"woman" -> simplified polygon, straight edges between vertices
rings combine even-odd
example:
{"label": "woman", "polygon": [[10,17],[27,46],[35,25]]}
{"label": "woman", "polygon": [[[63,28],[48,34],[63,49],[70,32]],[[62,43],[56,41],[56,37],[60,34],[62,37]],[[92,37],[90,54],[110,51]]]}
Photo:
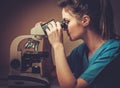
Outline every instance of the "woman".
{"label": "woman", "polygon": [[66,58],[65,52],[63,44],[63,36],[62,29],[59,22],[52,22],[48,24],[48,28],[49,27],[46,31],[48,36],[49,41],[54,51],[54,54],[56,66],[56,70],[58,78],[61,88],[112,88],[119,88],[115,86],[120,83],[117,81],[113,79],[117,74],[111,76],[109,72],[110,67],[111,69],[111,63],[114,67],[113,63],[120,54],[120,42],[119,38],[115,35],[114,31],[113,17],[112,8],[109,0],[59,0],[59,5],[62,9],[62,16],[63,20],[67,23],[67,28],[65,29],[71,41],[75,41],[81,38],[84,42],[74,49],[68,57]]}

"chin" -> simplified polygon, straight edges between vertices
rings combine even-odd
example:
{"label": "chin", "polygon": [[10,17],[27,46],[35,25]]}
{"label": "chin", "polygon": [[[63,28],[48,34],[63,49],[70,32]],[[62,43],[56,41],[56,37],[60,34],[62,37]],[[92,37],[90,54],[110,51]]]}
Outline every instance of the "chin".
{"label": "chin", "polygon": [[75,41],[79,39],[75,38],[69,37],[70,41]]}

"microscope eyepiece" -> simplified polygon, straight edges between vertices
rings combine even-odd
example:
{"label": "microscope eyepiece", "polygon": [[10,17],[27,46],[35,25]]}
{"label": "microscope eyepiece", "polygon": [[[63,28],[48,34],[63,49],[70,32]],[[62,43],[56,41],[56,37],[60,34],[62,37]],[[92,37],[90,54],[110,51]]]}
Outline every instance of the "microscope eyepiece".
{"label": "microscope eyepiece", "polygon": [[61,26],[65,31],[67,29],[68,25],[68,23],[67,22],[63,20],[62,22],[61,20]]}

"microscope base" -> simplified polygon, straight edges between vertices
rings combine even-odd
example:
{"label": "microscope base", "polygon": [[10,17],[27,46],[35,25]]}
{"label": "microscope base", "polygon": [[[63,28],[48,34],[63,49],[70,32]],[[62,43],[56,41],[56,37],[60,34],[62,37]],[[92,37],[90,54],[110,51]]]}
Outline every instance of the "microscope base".
{"label": "microscope base", "polygon": [[9,75],[8,78],[8,88],[49,88],[49,83],[47,79],[43,77],[40,76],[40,74],[34,74],[34,76],[31,72],[30,74],[28,73],[24,73],[20,75]]}

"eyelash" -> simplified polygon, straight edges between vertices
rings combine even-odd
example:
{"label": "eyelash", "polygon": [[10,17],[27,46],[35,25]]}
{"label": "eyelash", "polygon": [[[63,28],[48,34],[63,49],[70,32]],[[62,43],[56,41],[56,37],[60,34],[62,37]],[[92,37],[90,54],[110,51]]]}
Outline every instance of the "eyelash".
{"label": "eyelash", "polygon": [[67,24],[71,21],[68,20],[65,20],[64,18],[64,20]]}

